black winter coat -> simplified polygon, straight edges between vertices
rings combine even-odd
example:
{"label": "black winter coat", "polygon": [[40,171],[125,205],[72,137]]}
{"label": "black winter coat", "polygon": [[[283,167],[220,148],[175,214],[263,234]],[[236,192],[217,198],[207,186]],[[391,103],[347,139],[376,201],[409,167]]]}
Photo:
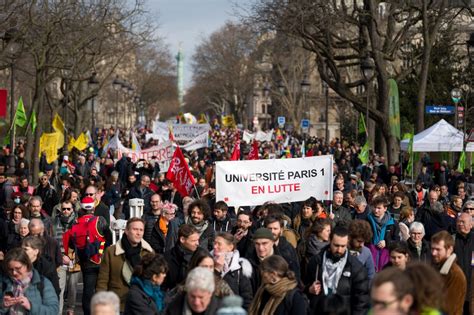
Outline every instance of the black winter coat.
{"label": "black winter coat", "polygon": [[172,289],[176,286],[183,282],[184,279],[186,278],[188,265],[191,255],[185,255],[185,252],[181,245],[178,244],[169,251],[165,252],[164,257],[167,262],[168,266],[168,270],[167,275],[161,288],[165,291]]}
{"label": "black winter coat", "polygon": [[129,292],[127,293],[124,314],[131,315],[143,315],[147,314],[154,315],[158,315],[159,313],[158,309],[153,299],[146,294],[139,285],[133,284],[130,288]]}
{"label": "black winter coat", "polygon": [[[183,314],[183,310],[184,306],[187,302],[186,301],[186,292],[182,292],[166,307],[164,315],[174,315]],[[220,303],[220,299],[219,299],[213,295],[211,300],[205,312],[199,314],[204,315],[212,315],[216,314],[217,310],[219,309]]]}
{"label": "black winter coat", "polygon": [[[345,305],[351,305],[351,314],[356,315],[365,315],[369,309],[369,281],[366,269],[355,256],[348,255],[347,260],[337,287],[337,294],[343,298]],[[319,254],[311,258],[308,264],[306,276],[304,280],[305,290],[310,300],[310,307],[312,311],[321,310],[325,300],[324,289],[322,278],[323,269],[322,265],[323,259],[323,255],[330,249],[327,248]],[[309,286],[311,286],[316,279],[316,270],[318,270],[318,279],[321,283],[321,292],[318,296],[308,293]]]}
{"label": "black winter coat", "polygon": [[418,252],[414,243],[409,239],[408,239],[407,243],[409,251],[410,251],[410,256],[411,260],[415,261],[419,261],[431,264],[432,258],[430,246],[429,242],[423,239],[422,241],[422,245],[420,253],[418,256]]}
{"label": "black winter coat", "polygon": [[168,251],[174,247],[177,241],[178,237],[178,233],[179,227],[177,221],[173,220],[169,222],[168,227],[167,235],[165,236],[159,227],[159,220],[153,222],[149,220],[146,222],[144,238],[151,246],[156,253],[162,254],[167,251]]}
{"label": "black winter coat", "polygon": [[455,238],[455,242],[454,251],[457,257],[457,262],[460,267],[465,275],[467,282],[467,292],[465,296],[466,301],[471,301],[472,285],[472,253],[474,253],[474,233],[471,231],[468,235],[464,236],[456,232]]}
{"label": "black winter coat", "polygon": [[243,300],[243,308],[248,309],[252,301],[253,297],[253,292],[251,282],[251,278],[253,273],[258,272],[258,270],[252,270],[252,265],[248,260],[244,258],[240,258],[238,251],[235,251],[231,263],[229,267],[229,271],[224,275],[223,280],[226,281],[229,286],[235,294],[241,296]]}
{"label": "black winter coat", "polygon": [[35,262],[33,263],[33,267],[37,270],[39,274],[50,280],[54,288],[56,293],[59,297],[60,292],[59,279],[54,263],[48,258],[50,257],[43,256],[39,256]]}
{"label": "black winter coat", "polygon": [[300,265],[296,251],[294,247],[287,241],[285,237],[281,236],[278,243],[278,246],[276,246],[275,254],[282,256],[288,264],[290,269],[295,273],[297,282],[301,284],[301,274]]}

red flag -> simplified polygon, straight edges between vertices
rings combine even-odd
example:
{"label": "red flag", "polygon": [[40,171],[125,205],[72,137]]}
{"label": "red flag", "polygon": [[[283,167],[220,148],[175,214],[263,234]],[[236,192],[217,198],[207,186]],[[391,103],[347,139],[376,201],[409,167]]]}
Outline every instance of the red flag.
{"label": "red flag", "polygon": [[248,160],[258,160],[258,141],[254,139],[252,145],[251,149],[248,155]]}
{"label": "red flag", "polygon": [[175,187],[182,196],[183,197],[190,195],[192,191],[195,184],[195,180],[190,171],[188,165],[185,160],[184,156],[181,150],[178,145],[175,151],[170,165],[166,177],[168,180],[172,181]]}
{"label": "red flag", "polygon": [[0,89],[0,118],[6,118],[7,112],[7,97],[8,93],[6,89]]}
{"label": "red flag", "polygon": [[236,139],[233,150],[232,155],[230,159],[231,161],[235,161],[240,160],[240,135],[238,131],[237,131],[236,135]]}

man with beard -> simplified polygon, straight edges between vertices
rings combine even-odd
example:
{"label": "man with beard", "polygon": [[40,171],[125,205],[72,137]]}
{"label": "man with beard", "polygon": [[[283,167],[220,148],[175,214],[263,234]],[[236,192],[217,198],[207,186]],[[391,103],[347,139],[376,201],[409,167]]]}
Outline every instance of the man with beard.
{"label": "man with beard", "polygon": [[198,231],[200,236],[199,241],[199,246],[210,251],[213,249],[213,244],[215,233],[213,228],[209,221],[211,215],[211,211],[209,205],[203,200],[197,200],[190,204],[188,209],[189,215],[187,218],[185,223],[190,225],[194,227]]}
{"label": "man with beard", "polygon": [[214,207],[212,225],[215,232],[230,232],[235,224],[235,221],[230,218],[228,211],[228,205],[223,201],[219,201],[215,203]]}
{"label": "man with beard", "polygon": [[331,233],[329,246],[324,249],[319,255],[312,257],[308,264],[307,275],[304,280],[305,286],[305,293],[307,293],[310,303],[311,310],[315,312],[320,310],[324,312],[325,299],[334,294],[338,294],[342,300],[342,304],[351,305],[352,315],[361,315],[366,314],[369,308],[369,282],[366,270],[356,257],[349,255],[348,245],[349,241],[348,232],[347,228],[340,226],[336,226]]}
{"label": "man with beard", "polygon": [[462,270],[456,262],[456,254],[454,254],[454,238],[446,231],[441,231],[431,236],[431,247],[432,259],[434,266],[440,273],[444,282],[444,286],[443,290],[445,298],[443,302],[443,311],[451,315],[462,315],[467,287],[466,278]]}
{"label": "man with beard", "polygon": [[251,229],[252,225],[252,216],[250,212],[244,210],[240,210],[237,215],[236,226],[232,229],[232,233],[237,243],[236,247],[242,257],[246,257],[249,251],[253,244],[252,241],[252,233]]}
{"label": "man with beard", "polygon": [[370,226],[368,222],[363,220],[355,220],[350,223],[349,229],[349,251],[350,255],[357,257],[358,259],[366,269],[369,280],[372,280],[375,274],[375,268],[372,255],[368,247],[365,246],[365,243],[369,243],[373,237]]}
{"label": "man with beard", "polygon": [[169,251],[165,252],[164,256],[168,266],[168,273],[161,287],[165,291],[170,290],[182,282],[186,277],[189,262],[193,254],[199,246],[199,233],[197,229],[192,226],[184,223],[179,229],[178,234],[178,241],[174,247]]}

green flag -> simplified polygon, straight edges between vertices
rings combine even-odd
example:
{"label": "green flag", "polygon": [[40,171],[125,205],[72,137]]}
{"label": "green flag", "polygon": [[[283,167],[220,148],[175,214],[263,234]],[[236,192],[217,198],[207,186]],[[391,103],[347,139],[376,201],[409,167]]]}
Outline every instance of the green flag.
{"label": "green flag", "polygon": [[15,125],[19,126],[20,127],[24,127],[27,122],[27,118],[24,107],[22,97],[20,97],[16,111],[15,116]]}
{"label": "green flag", "polygon": [[389,123],[391,135],[400,140],[400,120],[399,97],[399,93],[397,83],[394,79],[388,79],[389,89]]}
{"label": "green flag", "polygon": [[360,115],[358,125],[358,133],[361,134],[366,134],[366,126],[363,114],[361,112]]}
{"label": "green flag", "polygon": [[8,131],[8,132],[5,136],[3,141],[3,145],[6,146],[10,144],[10,131]]}
{"label": "green flag", "polygon": [[457,171],[462,173],[464,171],[466,162],[466,156],[465,151],[463,151],[460,156],[458,164]]}
{"label": "green flag", "polygon": [[413,152],[413,142],[414,134],[412,133],[407,133],[404,135],[404,139],[409,139],[408,150],[409,156],[409,160],[406,171],[407,174],[411,174],[413,169],[414,160],[415,158]]}
{"label": "green flag", "polygon": [[369,143],[367,140],[366,142],[362,148],[361,151],[358,156],[359,160],[364,164],[367,164],[369,160]]}
{"label": "green flag", "polygon": [[32,133],[33,135],[37,126],[36,114],[34,108],[30,117],[29,123],[31,126]]}

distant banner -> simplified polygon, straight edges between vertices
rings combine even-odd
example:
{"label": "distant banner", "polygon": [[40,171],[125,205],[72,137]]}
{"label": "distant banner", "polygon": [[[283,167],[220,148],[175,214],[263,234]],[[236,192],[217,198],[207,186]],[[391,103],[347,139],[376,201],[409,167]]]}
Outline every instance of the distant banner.
{"label": "distant banner", "polygon": [[230,206],[257,206],[269,201],[281,203],[302,201],[314,196],[317,200],[332,200],[332,173],[333,161],[331,155],[289,159],[233,161],[216,162],[216,200],[223,200]]}
{"label": "distant banner", "polygon": [[259,131],[255,134],[249,133],[251,132],[245,131],[243,133],[242,140],[246,142],[246,143],[250,143],[254,139],[261,142],[270,142],[272,139],[272,135],[273,137],[274,130],[272,129],[271,131],[267,132]]}
{"label": "distant banner", "polygon": [[205,148],[209,146],[209,134],[210,133],[206,132],[200,135],[199,135],[191,141],[184,145],[180,146],[183,150],[189,151],[196,150],[201,148]]}
{"label": "distant banner", "polygon": [[[208,132],[211,128],[209,124],[171,124],[173,130],[173,134],[176,141],[190,141],[194,139],[198,135]],[[164,139],[169,140],[169,124],[165,122],[157,122],[155,121],[153,125],[153,134],[147,138],[160,139]]]}
{"label": "distant banner", "polygon": [[119,151],[119,156],[126,152],[133,162],[136,162],[141,159],[147,160],[151,160],[154,155],[157,163],[159,163],[160,168],[160,172],[165,172],[168,170],[172,157],[173,157],[174,149],[171,142],[167,142],[147,149],[141,150],[136,152],[130,149],[126,148],[121,148]]}

